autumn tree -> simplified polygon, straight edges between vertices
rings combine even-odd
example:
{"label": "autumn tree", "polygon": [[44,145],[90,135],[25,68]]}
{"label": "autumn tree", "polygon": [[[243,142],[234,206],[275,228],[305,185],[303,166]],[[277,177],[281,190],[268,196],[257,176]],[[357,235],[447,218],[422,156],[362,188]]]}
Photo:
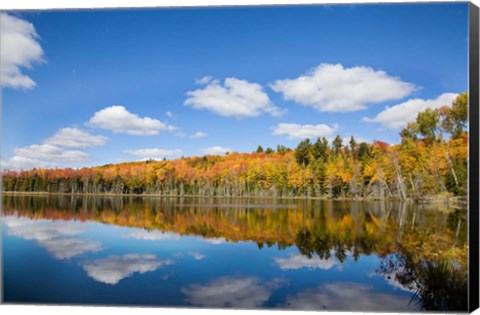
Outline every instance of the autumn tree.
{"label": "autumn tree", "polygon": [[299,143],[295,151],[295,157],[298,163],[299,164],[303,166],[305,168],[309,164],[312,159],[312,145],[310,141],[311,140],[307,138]]}
{"label": "autumn tree", "polygon": [[276,150],[279,154],[283,155],[288,152],[292,150],[291,149],[283,145],[277,145],[277,150]]}
{"label": "autumn tree", "polygon": [[339,135],[337,135],[332,142],[332,148],[335,155],[338,155],[342,149],[343,145],[343,140],[341,136]]}
{"label": "autumn tree", "polygon": [[468,121],[468,93],[463,93],[458,96],[453,102],[451,107],[446,106],[442,107],[440,113],[442,120],[441,125],[446,131],[452,135],[452,138],[457,139],[461,137],[466,126]]}
{"label": "autumn tree", "polygon": [[351,154],[354,155],[356,154],[356,141],[353,135],[352,135],[349,141],[349,146]]}
{"label": "autumn tree", "polygon": [[416,121],[418,131],[424,138],[428,142],[432,142],[436,140],[438,135],[437,134],[438,130],[439,118],[439,111],[436,109],[427,108],[425,111],[418,113]]}
{"label": "autumn tree", "polygon": [[319,137],[313,145],[312,151],[313,149],[313,156],[316,160],[321,159],[322,161],[326,161],[328,153],[328,141],[324,136],[321,140]]}

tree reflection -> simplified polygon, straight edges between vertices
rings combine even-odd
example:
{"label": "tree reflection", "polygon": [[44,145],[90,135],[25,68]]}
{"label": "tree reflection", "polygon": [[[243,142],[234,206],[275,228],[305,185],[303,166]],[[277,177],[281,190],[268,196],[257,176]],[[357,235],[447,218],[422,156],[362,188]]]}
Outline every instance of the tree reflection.
{"label": "tree reflection", "polygon": [[437,310],[462,311],[467,311],[468,293],[468,284],[467,269],[463,266],[459,265],[456,261],[444,257],[431,261],[420,261],[410,253],[403,252],[387,256],[382,263],[380,272],[387,274],[393,274],[395,278],[400,284],[414,292],[412,296],[411,303],[415,303],[420,309],[432,311]]}
{"label": "tree reflection", "polygon": [[3,207],[5,215],[17,215],[37,219],[94,221],[121,226],[138,227],[148,230],[203,237],[212,240],[220,239],[231,242],[248,241],[256,243],[259,249],[275,246],[280,250],[293,246],[307,259],[328,260],[333,256],[341,265],[350,255],[356,260],[362,255],[376,254],[383,262],[379,272],[383,274],[393,274],[400,285],[415,292],[413,300],[421,308],[428,310],[462,310],[466,307],[467,243],[467,218],[465,209],[450,209],[443,205],[419,205],[412,203],[342,201],[337,202],[314,200],[260,200],[239,199],[221,200],[208,198],[204,199],[174,198],[170,199],[117,197],[111,198],[61,196],[33,197],[4,196]]}

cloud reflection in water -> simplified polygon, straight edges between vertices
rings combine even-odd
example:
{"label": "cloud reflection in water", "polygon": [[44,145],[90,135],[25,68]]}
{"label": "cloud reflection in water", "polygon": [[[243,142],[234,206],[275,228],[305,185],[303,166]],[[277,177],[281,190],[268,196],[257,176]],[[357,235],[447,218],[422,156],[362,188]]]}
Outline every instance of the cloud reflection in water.
{"label": "cloud reflection in water", "polygon": [[261,307],[264,303],[268,301],[273,290],[279,288],[283,281],[276,279],[266,283],[262,283],[257,277],[251,277],[243,276],[241,277],[223,277],[212,281],[203,285],[199,284],[195,284],[182,288],[182,292],[186,295],[185,301],[195,306],[214,307],[227,307],[249,309]]}
{"label": "cloud reflection in water", "polygon": [[412,311],[416,309],[409,303],[409,297],[404,297],[383,293],[374,292],[371,286],[356,283],[340,282],[338,283],[329,283],[317,288],[306,290],[295,295],[287,296],[286,304],[282,307],[301,310],[323,310],[321,309],[348,311],[367,311],[371,312],[380,311]]}
{"label": "cloud reflection in water", "polygon": [[84,263],[82,266],[89,276],[95,280],[107,284],[114,285],[123,279],[137,272],[141,274],[153,271],[163,266],[173,264],[173,260],[158,260],[155,255],[147,254],[126,254],[120,256],[112,255],[102,259],[98,259],[91,262]]}
{"label": "cloud reflection in water", "polygon": [[51,254],[58,259],[69,259],[82,254],[90,251],[93,252],[100,251],[102,247],[101,243],[96,241],[89,241],[78,238],[54,238],[56,239],[43,240],[38,242],[39,245],[43,247]]}
{"label": "cloud reflection in water", "polygon": [[327,270],[337,266],[337,269],[341,269],[341,264],[336,258],[332,257],[326,259],[322,259],[317,256],[311,258],[298,254],[290,254],[289,258],[278,257],[274,259],[279,268],[283,270],[294,270],[303,268],[314,269],[320,269]]}
{"label": "cloud reflection in water", "polygon": [[130,238],[132,238],[140,240],[161,241],[166,240],[170,241],[175,240],[179,240],[181,236],[175,233],[163,232],[155,230],[151,231],[143,230],[137,230],[123,235],[123,237]]}
{"label": "cloud reflection in water", "polygon": [[52,255],[59,260],[68,259],[78,256],[87,252],[93,252],[101,250],[102,246],[100,242],[80,238],[76,236],[86,231],[85,225],[75,222],[76,223],[60,220],[56,221],[40,220],[36,221],[30,219],[14,217],[4,217],[4,221],[8,229],[8,234],[14,236],[27,240],[35,240],[39,246],[43,247]]}

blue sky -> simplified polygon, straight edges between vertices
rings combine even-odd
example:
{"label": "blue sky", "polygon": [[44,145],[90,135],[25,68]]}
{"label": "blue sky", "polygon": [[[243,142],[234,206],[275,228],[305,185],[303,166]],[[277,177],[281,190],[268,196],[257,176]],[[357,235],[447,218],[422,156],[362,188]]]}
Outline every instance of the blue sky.
{"label": "blue sky", "polygon": [[12,12],[2,15],[2,70],[3,118],[2,163],[5,168],[19,168],[96,165],[149,158],[170,158],[228,151],[251,152],[260,144],[265,147],[281,144],[294,147],[305,137],[324,136],[331,139],[337,134],[346,137],[354,136],[365,141],[379,140],[395,143],[399,142],[398,131],[420,110],[449,104],[454,97],[468,89],[468,3],[438,4],[301,6],[288,7],[102,10],[35,12]]}

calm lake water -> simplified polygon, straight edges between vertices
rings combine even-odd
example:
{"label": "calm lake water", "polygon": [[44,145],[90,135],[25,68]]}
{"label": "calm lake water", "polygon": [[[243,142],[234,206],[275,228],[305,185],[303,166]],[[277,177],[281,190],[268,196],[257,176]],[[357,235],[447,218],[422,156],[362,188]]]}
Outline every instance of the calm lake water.
{"label": "calm lake water", "polygon": [[21,196],[4,196],[2,229],[3,237],[4,301],[10,303],[31,303],[131,305],[230,308],[250,309],[265,308],[320,310],[379,311],[410,311],[422,308],[439,308],[417,295],[411,303],[414,292],[429,285],[415,278],[415,264],[426,259],[438,259],[442,255],[454,258],[454,266],[460,266],[466,262],[466,214],[464,209],[452,210],[443,205],[416,205],[412,203],[292,200],[156,198]]}

